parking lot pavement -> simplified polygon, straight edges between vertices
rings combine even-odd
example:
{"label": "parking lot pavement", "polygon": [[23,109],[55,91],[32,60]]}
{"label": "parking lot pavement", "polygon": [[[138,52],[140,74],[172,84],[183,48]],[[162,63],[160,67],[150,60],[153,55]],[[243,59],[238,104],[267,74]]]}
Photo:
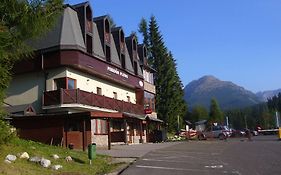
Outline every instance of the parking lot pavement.
{"label": "parking lot pavement", "polygon": [[108,155],[113,157],[128,158],[139,158],[143,156],[149,152],[155,150],[164,148],[172,146],[178,144],[182,143],[180,142],[165,142],[163,143],[149,143],[143,144],[125,145],[115,145],[111,147],[111,150],[101,149],[97,149],[97,154],[99,154]]}
{"label": "parking lot pavement", "polygon": [[228,139],[228,141],[222,141],[216,140],[208,141],[195,141],[185,142],[165,148],[152,151],[139,159],[121,174],[126,175],[140,175],[145,173],[147,175],[151,174],[156,175],[166,175],[177,174],[181,175],[188,174],[200,175],[211,174],[221,174],[254,175],[281,174],[281,170],[280,166],[281,162],[281,142],[277,140],[277,136],[258,136],[253,138],[253,141],[248,141],[247,139],[243,138]]}

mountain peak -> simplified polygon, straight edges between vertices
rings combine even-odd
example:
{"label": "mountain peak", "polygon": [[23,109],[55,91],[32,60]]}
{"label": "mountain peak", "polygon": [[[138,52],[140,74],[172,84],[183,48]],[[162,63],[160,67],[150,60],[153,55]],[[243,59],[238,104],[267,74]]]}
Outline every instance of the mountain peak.
{"label": "mountain peak", "polygon": [[202,105],[209,109],[211,98],[216,98],[220,105],[222,109],[238,108],[243,107],[250,106],[259,103],[260,101],[255,94],[229,81],[222,81],[215,77],[211,75],[207,75],[193,81],[186,85],[184,90],[185,94],[185,99],[191,108],[196,105]]}

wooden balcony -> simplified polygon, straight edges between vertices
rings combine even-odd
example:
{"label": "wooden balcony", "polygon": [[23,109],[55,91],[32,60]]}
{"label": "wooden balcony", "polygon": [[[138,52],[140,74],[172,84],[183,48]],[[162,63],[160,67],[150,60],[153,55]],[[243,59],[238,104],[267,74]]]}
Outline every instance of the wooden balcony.
{"label": "wooden balcony", "polygon": [[80,90],[81,89],[70,89],[72,90],[64,89],[61,89],[57,90],[44,92],[43,101],[43,106],[59,105],[64,104],[80,104],[109,109],[114,110],[121,112],[126,112],[138,114],[144,114],[144,110],[143,105],[140,105],[127,102],[103,96],[88,92]]}

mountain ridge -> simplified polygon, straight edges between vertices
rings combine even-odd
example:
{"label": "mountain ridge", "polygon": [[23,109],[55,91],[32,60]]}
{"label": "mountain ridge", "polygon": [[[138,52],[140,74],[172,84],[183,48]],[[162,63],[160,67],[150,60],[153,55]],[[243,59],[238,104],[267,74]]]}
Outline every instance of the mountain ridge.
{"label": "mountain ridge", "polygon": [[241,86],[239,86],[230,81],[223,81],[211,75],[207,75],[192,81],[184,87],[184,98],[188,104],[191,108],[197,105],[202,105],[208,109],[210,104],[211,98],[215,98],[219,103],[221,108],[224,109],[241,108],[257,104],[263,101],[255,95],[252,91],[247,90]]}
{"label": "mountain ridge", "polygon": [[268,98],[272,98],[274,96],[279,94],[277,93],[281,93],[281,88],[274,90],[272,90],[260,91],[255,94],[263,101],[266,102]]}

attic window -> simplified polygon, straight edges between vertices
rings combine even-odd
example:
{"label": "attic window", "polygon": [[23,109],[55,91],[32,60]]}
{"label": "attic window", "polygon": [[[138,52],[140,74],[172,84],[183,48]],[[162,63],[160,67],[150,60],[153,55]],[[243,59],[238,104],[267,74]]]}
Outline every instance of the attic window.
{"label": "attic window", "polygon": [[89,6],[87,6],[86,9],[86,28],[87,32],[93,33],[92,32],[92,14],[91,10]]}
{"label": "attic window", "polygon": [[133,50],[136,51],[137,50],[137,46],[135,38],[133,41]]}
{"label": "attic window", "polygon": [[106,18],[105,23],[105,31],[106,33],[110,33],[110,27],[109,22]]}
{"label": "attic window", "polygon": [[121,43],[124,43],[125,41],[124,32],[122,30],[120,33],[120,39]]}
{"label": "attic window", "polygon": [[125,59],[125,55],[123,54],[121,54],[121,65],[124,70],[126,68]]}
{"label": "attic window", "polygon": [[87,52],[91,54],[92,54],[93,47],[92,46],[92,37],[91,36],[87,34],[86,36],[86,40],[87,44],[86,42],[87,49]]}
{"label": "attic window", "polygon": [[111,56],[110,47],[106,45],[105,48],[106,46],[106,60],[107,62],[111,62]]}
{"label": "attic window", "polygon": [[134,61],[134,72],[137,76],[138,72],[137,63],[138,62]]}
{"label": "attic window", "polygon": [[104,39],[107,44],[110,44],[110,27],[109,22],[106,18],[105,23],[105,30],[104,28],[105,31],[104,36],[105,38]]}

